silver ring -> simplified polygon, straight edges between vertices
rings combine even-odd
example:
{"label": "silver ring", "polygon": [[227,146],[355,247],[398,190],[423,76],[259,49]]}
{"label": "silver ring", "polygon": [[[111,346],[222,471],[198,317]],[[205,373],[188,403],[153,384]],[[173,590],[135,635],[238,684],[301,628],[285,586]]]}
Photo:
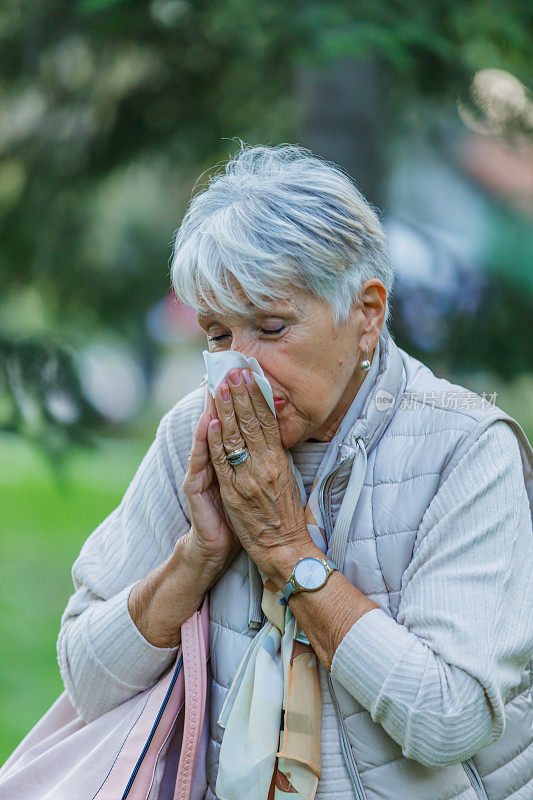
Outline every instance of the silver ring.
{"label": "silver ring", "polygon": [[249,450],[245,447],[226,455],[227,461],[233,466],[237,465],[244,462],[249,456]]}

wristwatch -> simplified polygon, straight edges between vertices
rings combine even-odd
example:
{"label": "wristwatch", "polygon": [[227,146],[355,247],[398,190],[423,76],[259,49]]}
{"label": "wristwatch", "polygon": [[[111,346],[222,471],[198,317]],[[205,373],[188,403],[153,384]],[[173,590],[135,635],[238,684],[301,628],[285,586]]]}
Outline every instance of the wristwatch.
{"label": "wristwatch", "polygon": [[334,571],[338,569],[334,563],[326,558],[322,559],[314,557],[302,557],[296,564],[284,588],[283,597],[278,600],[281,605],[287,605],[291,595],[303,591],[311,592],[316,591],[324,586],[330,574]]}

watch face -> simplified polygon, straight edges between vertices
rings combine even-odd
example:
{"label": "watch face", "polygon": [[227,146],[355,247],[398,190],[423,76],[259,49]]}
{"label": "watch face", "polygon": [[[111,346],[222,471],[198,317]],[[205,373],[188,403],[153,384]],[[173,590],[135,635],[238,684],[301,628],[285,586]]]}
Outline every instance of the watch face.
{"label": "watch face", "polygon": [[311,557],[302,559],[297,565],[294,570],[294,576],[300,587],[307,589],[316,589],[322,586],[327,576],[327,571],[325,565],[317,559]]}

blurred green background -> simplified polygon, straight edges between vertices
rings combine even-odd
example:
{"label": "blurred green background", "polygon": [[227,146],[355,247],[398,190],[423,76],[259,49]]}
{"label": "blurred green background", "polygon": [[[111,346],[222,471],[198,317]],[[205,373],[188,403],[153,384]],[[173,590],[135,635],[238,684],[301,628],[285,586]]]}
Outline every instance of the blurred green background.
{"label": "blurred green background", "polygon": [[472,0],[319,2],[134,0],[10,0],[0,8],[0,535],[0,760],[4,759],[62,690],[54,651],[60,616],[72,589],[70,567],[86,537],[118,503],[154,434],[159,417],[201,380],[203,339],[189,309],[176,302],[168,288],[171,240],[195,185],[204,183],[207,171],[245,143],[298,143],[346,168],[382,215],[399,275],[392,297],[392,329],[396,342],[441,375],[478,392],[487,392],[533,436],[533,345],[530,320],[533,291],[533,107],[531,99],[533,7],[518,1]]}

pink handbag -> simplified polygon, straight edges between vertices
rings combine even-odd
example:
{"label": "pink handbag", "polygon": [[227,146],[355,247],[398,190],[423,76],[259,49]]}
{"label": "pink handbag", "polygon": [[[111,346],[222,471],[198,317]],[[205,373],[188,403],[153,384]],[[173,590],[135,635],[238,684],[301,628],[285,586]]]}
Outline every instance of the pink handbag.
{"label": "pink handbag", "polygon": [[64,692],[18,746],[0,770],[0,800],[203,800],[206,789],[206,761],[208,722],[206,713],[209,609],[207,596],[200,609],[182,625],[180,647],[173,665],[152,688],[141,693],[89,723],[85,723],[75,711]]}

